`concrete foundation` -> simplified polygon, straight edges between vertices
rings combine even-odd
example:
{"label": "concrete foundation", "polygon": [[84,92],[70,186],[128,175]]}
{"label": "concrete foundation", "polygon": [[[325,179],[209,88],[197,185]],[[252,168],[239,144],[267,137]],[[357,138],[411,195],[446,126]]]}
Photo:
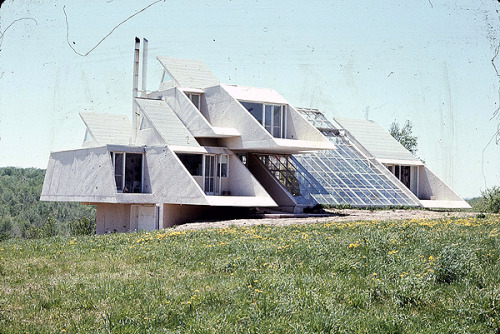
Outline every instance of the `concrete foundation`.
{"label": "concrete foundation", "polygon": [[117,232],[126,232],[130,231],[130,215],[131,205],[127,204],[121,204],[97,203],[96,224],[96,230],[97,234],[101,234]]}

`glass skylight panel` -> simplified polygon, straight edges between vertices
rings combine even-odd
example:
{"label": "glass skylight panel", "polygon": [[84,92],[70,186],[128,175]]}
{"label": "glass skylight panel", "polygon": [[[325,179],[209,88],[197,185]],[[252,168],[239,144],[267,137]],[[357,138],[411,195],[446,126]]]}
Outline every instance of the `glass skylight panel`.
{"label": "glass skylight panel", "polygon": [[[302,198],[316,200],[308,204],[346,204],[358,206],[375,206],[418,205],[374,165],[352,145],[346,137],[340,134],[340,129],[336,128],[320,111],[312,109],[299,109],[303,116],[316,127],[331,141],[336,144],[336,149],[314,153],[293,155],[291,160],[297,174],[309,175],[309,178],[297,177],[301,191]],[[314,183],[318,184],[315,188],[307,185]],[[320,188],[321,192],[315,193]]]}

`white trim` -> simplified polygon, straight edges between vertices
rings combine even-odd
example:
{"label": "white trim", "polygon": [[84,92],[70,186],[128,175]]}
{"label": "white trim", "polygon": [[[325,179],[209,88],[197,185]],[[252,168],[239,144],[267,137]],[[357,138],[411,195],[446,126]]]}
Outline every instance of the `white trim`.
{"label": "white trim", "polygon": [[385,165],[397,165],[416,166],[421,166],[425,165],[420,161],[418,160],[406,160],[386,159],[378,159],[377,157],[377,160],[381,163]]}

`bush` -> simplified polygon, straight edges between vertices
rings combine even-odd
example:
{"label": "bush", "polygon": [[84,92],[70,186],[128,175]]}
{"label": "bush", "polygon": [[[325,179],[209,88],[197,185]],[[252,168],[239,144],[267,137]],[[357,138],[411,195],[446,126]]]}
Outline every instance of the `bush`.
{"label": "bush", "polygon": [[25,229],[24,234],[23,236],[28,239],[39,239],[42,235],[42,229],[38,227],[34,226],[30,226]]}
{"label": "bush", "polygon": [[11,235],[10,237],[10,233],[4,232],[0,232],[0,242],[10,239]]}
{"label": "bush", "polygon": [[87,235],[93,235],[96,233],[96,229],[95,222],[90,220],[88,217],[84,217],[77,220],[79,221],[71,222],[69,225],[70,233],[72,236]]}
{"label": "bush", "polygon": [[481,192],[481,196],[474,205],[474,209],[481,212],[500,213],[500,187],[496,186]]}
{"label": "bush", "polygon": [[44,237],[51,237],[56,235],[56,222],[54,218],[50,217],[49,217],[41,230],[41,236]]}

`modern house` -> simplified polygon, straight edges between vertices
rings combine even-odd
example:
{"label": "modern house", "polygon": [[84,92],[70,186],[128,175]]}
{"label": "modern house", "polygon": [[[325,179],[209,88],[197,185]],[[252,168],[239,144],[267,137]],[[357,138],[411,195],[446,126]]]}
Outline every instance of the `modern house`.
{"label": "modern house", "polygon": [[[297,213],[314,204],[346,204],[363,207],[384,206],[469,207],[466,203],[410,153],[374,122],[340,119],[330,121],[318,110],[296,108],[275,90],[222,84],[202,62],[157,56],[165,71],[158,91],[146,92],[144,73],[141,92],[138,88],[139,68],[139,42],[136,38],[132,118],[120,115],[97,113],[79,113],[86,127],[83,148],[51,153],[41,197],[45,201],[77,201],[97,206],[97,233],[158,229],[200,218],[211,212],[222,212],[231,208],[268,208]],[[146,70],[147,40],[144,40],[143,74]]]}

